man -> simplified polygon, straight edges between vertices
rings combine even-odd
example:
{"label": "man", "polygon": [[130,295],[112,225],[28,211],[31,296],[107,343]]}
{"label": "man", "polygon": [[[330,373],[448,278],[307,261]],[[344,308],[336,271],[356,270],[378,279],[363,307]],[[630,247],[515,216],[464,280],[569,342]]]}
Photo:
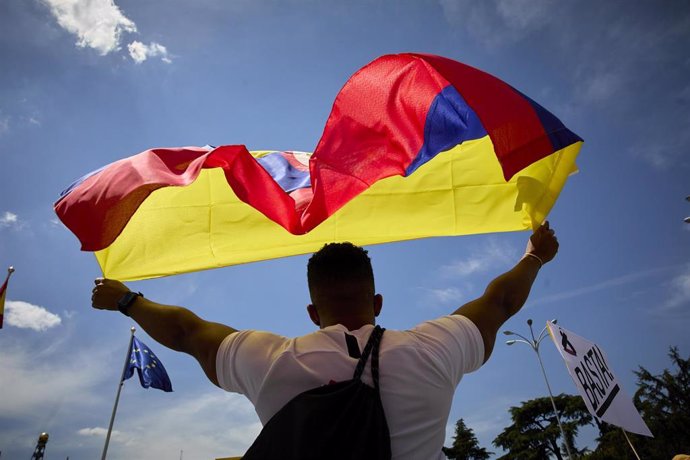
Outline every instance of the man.
{"label": "man", "polygon": [[[238,331],[228,326],[203,320],[187,309],[159,304],[130,291],[118,281],[97,278],[92,298],[93,308],[119,310],[130,316],[153,338],[169,348],[187,353],[195,357],[212,383],[226,390],[245,394],[254,405],[263,425],[291,399],[304,391],[332,382],[350,379],[359,354],[364,347],[382,307],[383,297],[375,292],[373,273],[366,251],[348,243],[327,245],[311,257],[308,266],[308,282],[312,302],[307,308],[310,320],[321,329],[305,336],[290,339],[266,332],[248,330]],[[382,339],[380,351],[380,385],[381,397],[390,432],[393,459],[441,459],[446,425],[455,388],[464,374],[476,370],[490,357],[499,327],[522,307],[540,268],[555,257],[559,244],[547,221],[530,236],[525,256],[510,270],[492,281],[482,296],[464,305],[448,316],[425,322],[408,331],[387,330]],[[370,373],[364,372],[364,382],[371,384]]]}

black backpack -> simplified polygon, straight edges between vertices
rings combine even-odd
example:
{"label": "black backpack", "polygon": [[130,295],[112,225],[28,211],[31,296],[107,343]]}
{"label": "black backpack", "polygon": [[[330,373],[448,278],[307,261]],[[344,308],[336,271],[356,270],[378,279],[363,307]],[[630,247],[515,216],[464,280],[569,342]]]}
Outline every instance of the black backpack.
{"label": "black backpack", "polygon": [[[391,458],[390,436],[379,392],[378,354],[381,338],[385,329],[376,326],[372,332],[354,372],[352,380],[326,385],[303,392],[291,400],[269,420],[253,444],[241,459],[245,460],[387,460]],[[361,374],[371,353],[371,369],[374,387],[370,387],[361,381]]]}

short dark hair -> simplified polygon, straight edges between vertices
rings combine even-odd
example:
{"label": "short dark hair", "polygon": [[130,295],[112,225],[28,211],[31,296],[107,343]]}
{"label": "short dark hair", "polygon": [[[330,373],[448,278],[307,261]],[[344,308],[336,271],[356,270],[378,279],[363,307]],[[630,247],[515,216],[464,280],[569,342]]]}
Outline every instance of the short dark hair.
{"label": "short dark hair", "polygon": [[309,259],[307,269],[308,286],[313,300],[317,288],[330,288],[347,283],[355,282],[365,284],[370,284],[373,293],[374,289],[374,276],[371,261],[366,250],[349,242],[326,244]]}

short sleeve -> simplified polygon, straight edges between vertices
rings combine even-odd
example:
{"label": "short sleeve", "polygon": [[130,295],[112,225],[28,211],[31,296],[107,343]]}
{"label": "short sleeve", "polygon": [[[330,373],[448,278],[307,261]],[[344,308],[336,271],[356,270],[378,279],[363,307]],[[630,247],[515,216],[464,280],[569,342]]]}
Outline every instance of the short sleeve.
{"label": "short sleeve", "polygon": [[257,395],[272,364],[288,343],[290,339],[264,331],[243,330],[228,335],[221,344],[216,354],[216,371],[219,386],[224,390],[245,395],[250,401],[254,402]]}
{"label": "short sleeve", "polygon": [[457,386],[464,374],[475,371],[484,363],[484,343],[480,332],[474,323],[466,317],[461,315],[449,315],[420,324],[408,332],[413,333],[423,350],[429,354],[433,362],[437,364],[439,372],[445,375],[453,386]]}

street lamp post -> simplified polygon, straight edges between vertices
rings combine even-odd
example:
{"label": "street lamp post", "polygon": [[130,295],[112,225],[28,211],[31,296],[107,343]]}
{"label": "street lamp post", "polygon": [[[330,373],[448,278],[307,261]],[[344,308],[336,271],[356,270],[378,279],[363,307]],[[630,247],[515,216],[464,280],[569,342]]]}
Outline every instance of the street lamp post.
{"label": "street lamp post", "polygon": [[[503,331],[504,334],[508,336],[514,336],[521,337],[518,339],[513,339],[506,341],[506,345],[512,345],[517,342],[524,343],[530,346],[536,354],[540,365],[541,369],[549,394],[555,416],[562,435],[569,459],[574,459],[570,450],[569,443],[562,425],[560,419],[553,395],[547,377],[539,351],[540,344],[547,335],[547,327],[545,326],[536,339],[532,328],[533,320],[528,318],[527,323],[529,327],[531,336],[531,340],[517,333],[510,331]],[[557,323],[556,318],[551,323]]]}

